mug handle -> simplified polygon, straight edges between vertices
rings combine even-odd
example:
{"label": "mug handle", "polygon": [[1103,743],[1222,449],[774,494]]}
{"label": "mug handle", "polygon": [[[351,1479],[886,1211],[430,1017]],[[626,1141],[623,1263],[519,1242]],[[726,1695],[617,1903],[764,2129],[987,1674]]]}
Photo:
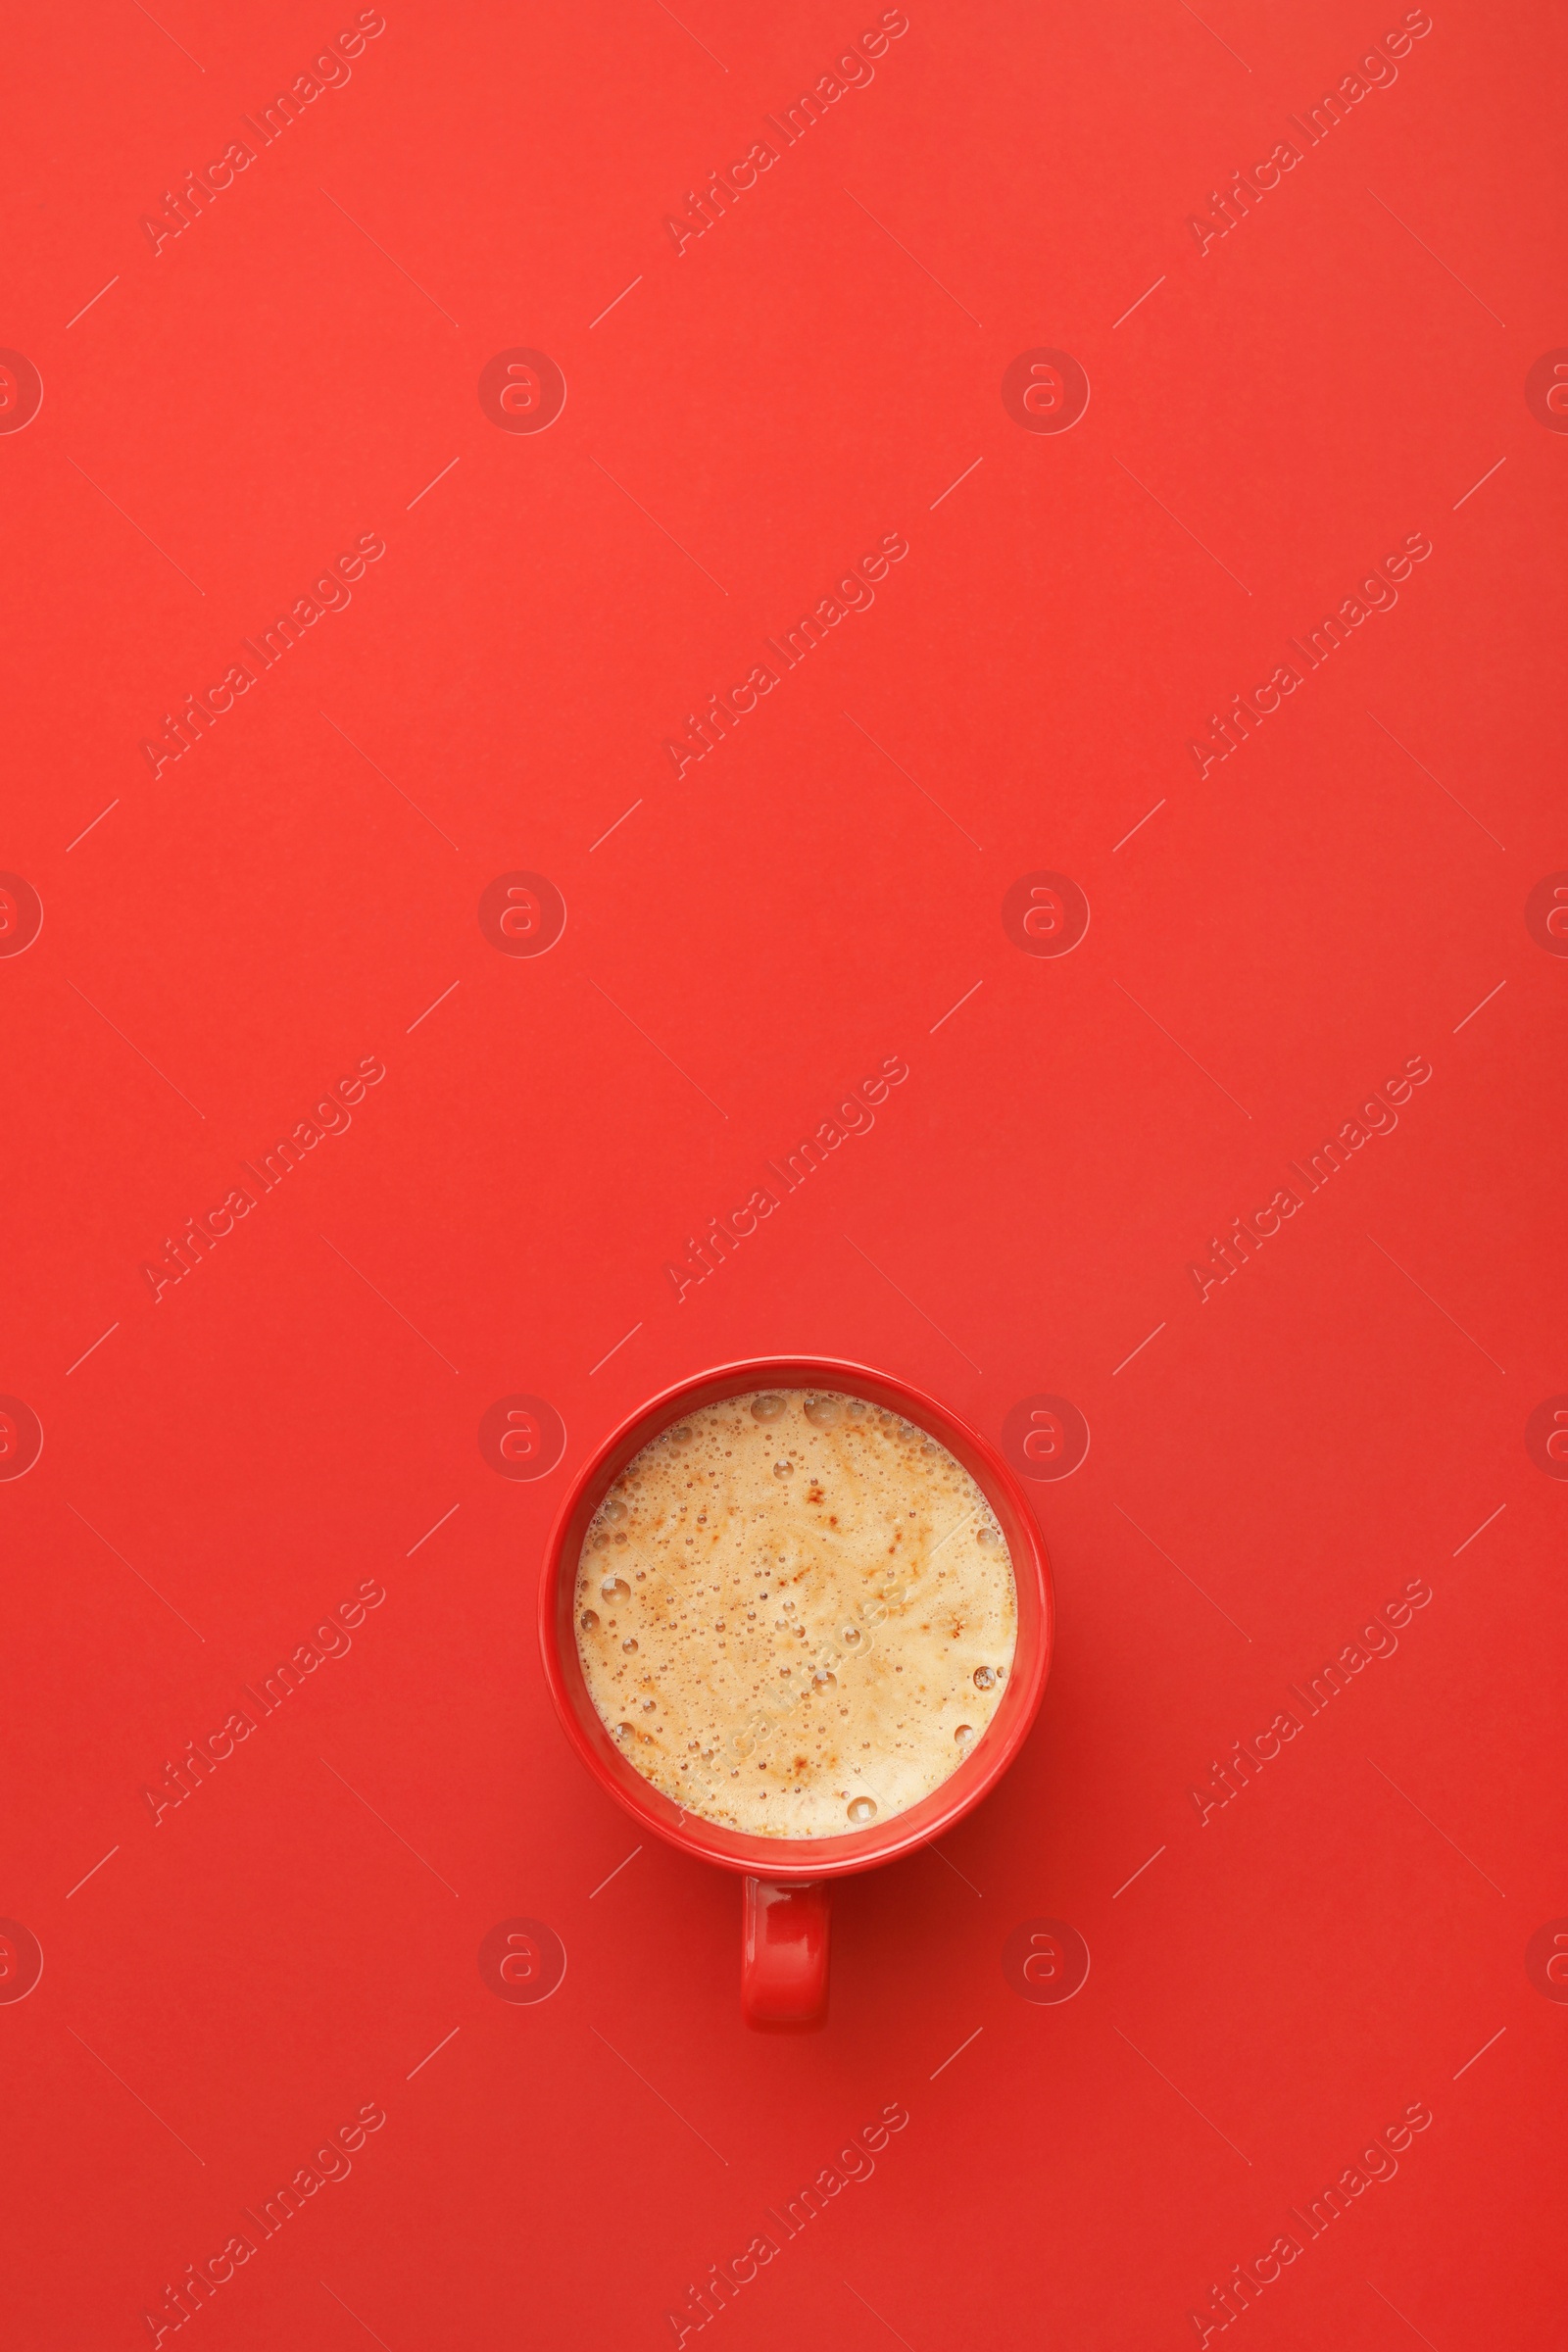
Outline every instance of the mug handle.
{"label": "mug handle", "polygon": [[746,2024],[761,2031],[814,2029],[826,2023],[830,1919],[830,1887],[825,1882],[772,1882],[749,1876],[744,1881],[743,1909],[742,2004]]}

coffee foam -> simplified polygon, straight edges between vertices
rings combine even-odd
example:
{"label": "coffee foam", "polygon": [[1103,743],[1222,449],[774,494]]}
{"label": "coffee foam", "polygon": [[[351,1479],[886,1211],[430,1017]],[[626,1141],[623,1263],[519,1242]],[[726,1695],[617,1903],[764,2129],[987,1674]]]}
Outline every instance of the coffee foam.
{"label": "coffee foam", "polygon": [[941,1445],[903,1418],[856,1398],[799,1389],[750,1394],[701,1408],[649,1444],[620,1475],[595,1514],[580,1552],[574,1601],[579,1656],[595,1707],[638,1771],[688,1813],[752,1835],[794,1839],[839,1836],[903,1813],[962,1768],[999,1705],[1014,1661],[1017,1609],[1012,1566],[1004,1535],[978,1485]]}

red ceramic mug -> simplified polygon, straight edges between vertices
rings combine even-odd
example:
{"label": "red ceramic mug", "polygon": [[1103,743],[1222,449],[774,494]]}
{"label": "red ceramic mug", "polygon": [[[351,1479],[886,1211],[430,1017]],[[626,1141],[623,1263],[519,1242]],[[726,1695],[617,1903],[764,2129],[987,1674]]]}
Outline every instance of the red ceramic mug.
{"label": "red ceramic mug", "polygon": [[[1017,1479],[989,1444],[952,1412],[897,1379],[848,1362],[803,1358],[755,1360],[724,1366],[678,1385],[646,1404],[610,1439],[577,1477],[551,1533],[541,1592],[540,1630],[546,1679],[569,1740],[588,1769],[630,1812],[643,1830],[744,1878],[742,2005],[748,2024],[767,2030],[821,2025],[826,2013],[831,1881],[896,1860],[944,1835],[983,1799],[1016,1756],[1038,1711],[1052,1653],[1054,1609],[1045,1545]],[[780,1388],[854,1396],[897,1413],[937,1440],[976,1481],[1005,1535],[1018,1597],[1016,1648],[1004,1696],[982,1737],[952,1775],[924,1799],[885,1821],[841,1836],[804,1839],[748,1836],[689,1813],[636,1771],[593,1704],[580,1664],[573,1619],[581,1544],[599,1505],[619,1474],[653,1438],[696,1409],[740,1395]]]}

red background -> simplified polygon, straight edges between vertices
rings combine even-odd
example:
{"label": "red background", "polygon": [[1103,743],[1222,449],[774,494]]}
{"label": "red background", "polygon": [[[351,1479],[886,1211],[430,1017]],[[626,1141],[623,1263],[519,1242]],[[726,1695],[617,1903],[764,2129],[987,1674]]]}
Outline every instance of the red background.
{"label": "red background", "polygon": [[[403,0],[333,89],[156,256],[140,223],[355,16],[168,1],[35,13],[12,24],[1,338],[41,371],[42,411],[1,446],[11,679],[2,863],[40,895],[42,933],[0,970],[9,1054],[2,1388],[43,1423],[36,1467],[4,1485],[5,1912],[42,1944],[42,1982],[1,2016],[11,2337],[42,2348],[148,2342],[142,2316],[368,2101],[387,2124],[191,2324],[227,2347],[671,2343],[666,2317],[890,2101],[910,2123],[713,2324],[735,2345],[1192,2344],[1191,2312],[1414,2101],[1434,2124],[1236,2323],[1257,2348],[1526,2342],[1562,2310],[1563,2013],[1526,1973],[1529,1937],[1562,1912],[1560,1486],[1525,1450],[1527,1416],[1561,1388],[1563,965],[1523,919],[1531,887],[1568,861],[1560,797],[1563,442],[1525,402],[1528,369],[1563,341],[1561,13],[1443,0],[1397,72],[1204,254],[1185,223],[1401,19],[1363,0],[911,5],[909,31],[719,222],[678,255],[662,224],[881,13],[806,0],[764,28],[731,0],[446,9]],[[739,2020],[735,1884],[633,1840],[550,1715],[532,1625],[541,1542],[570,1472],[653,1390],[734,1354],[847,1354],[908,1377],[997,1436],[1020,1399],[1065,1396],[1093,1432],[1081,1469],[1033,1489],[1057,1575],[1059,1648],[1037,1731],[1004,1786],[945,1846],[840,1889],[831,2025],[815,2038],[749,2037]],[[677,1303],[662,1267],[887,1055],[909,1080],[724,1269]],[[910,553],[732,737],[677,780],[662,742],[890,531]],[[1411,532],[1434,553],[1240,752],[1200,778],[1187,743]],[[1412,1055],[1433,1077],[1236,1279],[1200,1300],[1187,1266]],[[198,746],[154,778],[138,746],[366,532],[387,553]],[[141,1267],[365,1056],[387,1076],[191,1276],[154,1298]],[[1189,1790],[1414,1578],[1434,1599],[1233,1803],[1200,1823]],[[154,1822],[143,1789],[366,1580],[387,1600],[190,1799]],[[1072,956],[1023,955],[1000,919],[1007,886],[1042,867],[1073,878],[1093,916]],[[550,355],[569,395],[548,433],[502,432],[475,396],[485,363],[517,345]],[[502,1479],[478,1450],[480,1416],[516,1391],[548,1399],[568,1435],[548,1478]],[[499,955],[475,909],[512,869],[550,876],[569,915],[548,956]],[[1036,346],[1071,353],[1093,392],[1071,432],[1021,431],[998,387]],[[568,1974],[542,2005],[494,1998],[477,1947],[519,1914],[560,1936]],[[1071,1923],[1094,1966],[1066,2005],[1018,1998],[1002,1947],[1038,1917]]]}

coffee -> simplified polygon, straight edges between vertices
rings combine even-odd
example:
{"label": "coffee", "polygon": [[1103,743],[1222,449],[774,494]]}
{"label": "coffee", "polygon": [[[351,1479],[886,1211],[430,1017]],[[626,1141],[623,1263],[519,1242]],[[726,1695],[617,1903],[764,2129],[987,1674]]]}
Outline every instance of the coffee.
{"label": "coffee", "polygon": [[1013,1665],[1018,1608],[1004,1536],[978,1485],[940,1444],[905,1419],[858,1398],[803,1389],[751,1394],[702,1407],[650,1443],[621,1473],[593,1517],[578,1559],[575,1605],[579,1656],[594,1705],[638,1771],[688,1813],[756,1836],[797,1838],[836,1837],[903,1813],[961,1768],[998,1707]]}

